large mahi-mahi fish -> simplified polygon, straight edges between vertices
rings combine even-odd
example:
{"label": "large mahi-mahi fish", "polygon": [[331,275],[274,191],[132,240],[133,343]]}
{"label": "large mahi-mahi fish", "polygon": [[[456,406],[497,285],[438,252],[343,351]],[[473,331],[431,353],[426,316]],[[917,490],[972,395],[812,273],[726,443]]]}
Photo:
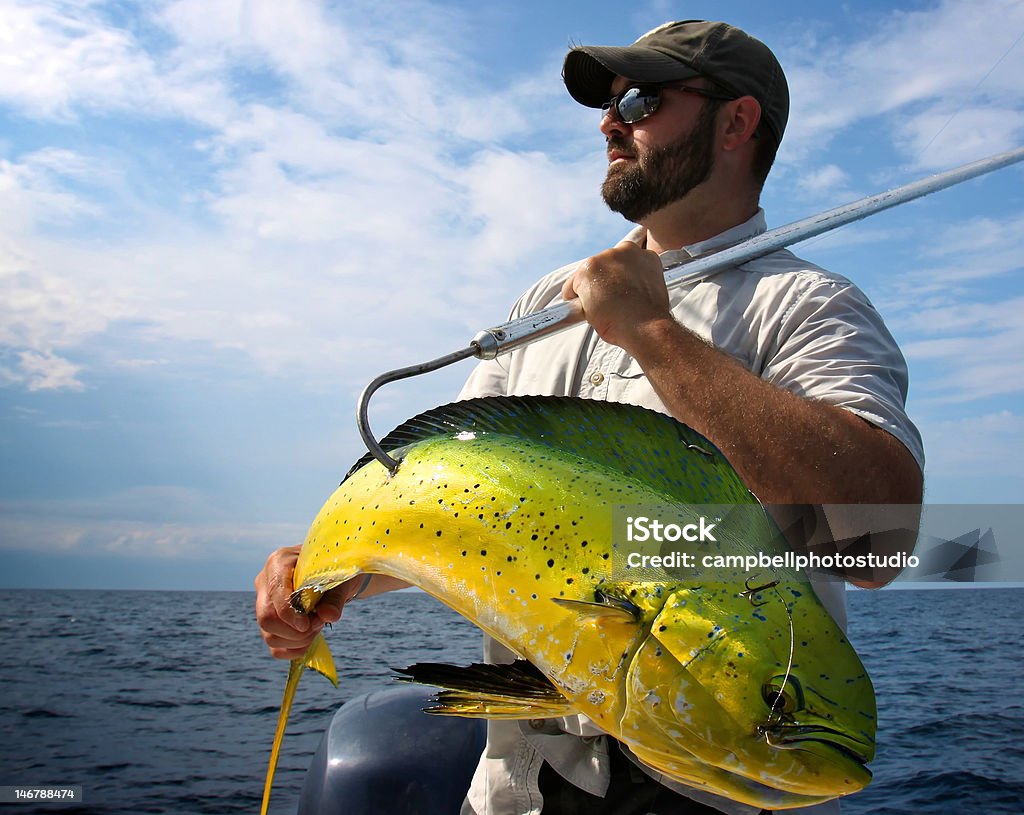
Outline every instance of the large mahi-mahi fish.
{"label": "large mahi-mahi fish", "polygon": [[[541,718],[583,713],[648,766],[684,785],[772,810],[804,806],[858,791],[872,778],[865,765],[873,758],[876,715],[873,687],[856,653],[801,574],[779,568],[752,575],[695,569],[690,573],[614,569],[612,505],[659,505],[695,519],[702,505],[744,505],[736,523],[718,525],[715,536],[731,554],[782,553],[779,531],[719,451],[706,438],[663,414],[628,405],[557,397],[473,399],[429,411],[401,425],[381,443],[401,464],[393,475],[368,455],[356,464],[314,520],[294,571],[295,610],[311,612],[324,592],[363,572],[405,579],[445,603],[522,657],[514,667],[413,666],[406,673],[415,680],[446,687],[432,712],[493,718]],[[326,643],[319,635],[303,659],[292,661],[264,794],[264,813],[290,706],[301,671],[308,666],[337,679]]]}

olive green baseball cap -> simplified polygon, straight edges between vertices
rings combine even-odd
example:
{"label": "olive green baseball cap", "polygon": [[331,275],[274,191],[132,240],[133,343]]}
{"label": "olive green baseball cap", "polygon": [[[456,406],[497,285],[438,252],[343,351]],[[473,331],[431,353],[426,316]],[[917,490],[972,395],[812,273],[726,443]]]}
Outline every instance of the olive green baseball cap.
{"label": "olive green baseball cap", "polygon": [[667,23],[645,34],[629,46],[579,46],[572,48],[566,56],[563,68],[563,79],[571,97],[585,106],[599,108],[611,98],[611,83],[617,75],[641,83],[661,83],[697,77],[707,78],[723,89],[738,96],[752,95],[761,105],[762,121],[781,142],[789,114],[789,92],[783,69],[772,51],[762,42],[737,28],[722,22],[688,20]]}

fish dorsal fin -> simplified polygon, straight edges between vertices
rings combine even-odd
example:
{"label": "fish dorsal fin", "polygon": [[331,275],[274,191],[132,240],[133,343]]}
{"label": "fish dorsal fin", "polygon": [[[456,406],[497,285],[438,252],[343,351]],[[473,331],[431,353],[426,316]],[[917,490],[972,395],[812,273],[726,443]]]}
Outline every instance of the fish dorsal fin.
{"label": "fish dorsal fin", "polygon": [[[639,480],[670,499],[694,503],[750,503],[754,499],[720,451],[705,437],[669,416],[639,406],[571,397],[527,396],[523,397],[485,397],[456,402],[429,410],[407,421],[383,438],[381,445],[390,453],[425,439],[464,434],[506,434],[565,451]],[[373,459],[366,453],[348,473],[346,478]]]}
{"label": "fish dorsal fin", "polygon": [[434,698],[432,706],[425,709],[427,713],[493,719],[553,718],[571,714],[575,711],[559,690],[529,661],[517,660],[510,664],[475,664],[463,667],[440,663],[419,663],[404,669],[395,669],[399,680],[444,688]]}

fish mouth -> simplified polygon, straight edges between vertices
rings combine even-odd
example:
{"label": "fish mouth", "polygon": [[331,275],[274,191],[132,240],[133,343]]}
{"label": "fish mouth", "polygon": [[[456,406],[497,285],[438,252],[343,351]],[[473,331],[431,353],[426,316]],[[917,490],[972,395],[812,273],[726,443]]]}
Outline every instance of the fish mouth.
{"label": "fish mouth", "polygon": [[857,739],[848,733],[820,725],[805,725],[781,723],[760,728],[760,731],[770,745],[782,749],[805,749],[819,754],[821,745],[862,766],[870,762],[874,756],[874,744]]}

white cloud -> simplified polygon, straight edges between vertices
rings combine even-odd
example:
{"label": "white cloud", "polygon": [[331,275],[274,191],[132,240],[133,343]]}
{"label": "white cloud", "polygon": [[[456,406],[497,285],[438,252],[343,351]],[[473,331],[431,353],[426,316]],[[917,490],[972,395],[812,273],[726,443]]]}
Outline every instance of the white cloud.
{"label": "white cloud", "polygon": [[940,104],[924,112],[907,118],[895,126],[895,142],[901,153],[914,159],[917,166],[932,170],[942,170],[1010,150],[1018,146],[1024,136],[1024,111],[1006,106],[990,105],[985,107],[971,106],[951,110],[947,104]]}
{"label": "white cloud", "polygon": [[[0,163],[0,287],[0,342],[8,347],[6,381],[41,387],[78,387],[89,381],[89,361],[75,352],[102,335],[124,331],[138,347],[116,357],[140,367],[171,358],[169,343],[238,350],[266,370],[315,377],[342,358],[355,382],[369,369],[408,363],[409,348],[443,352],[463,343],[467,325],[478,314],[501,315],[514,295],[544,271],[572,259],[568,247],[613,241],[624,228],[603,211],[596,195],[601,166],[596,125],[586,127],[555,79],[559,54],[537,56],[546,76],[508,75],[501,87],[483,87],[456,45],[474,24],[452,11],[414,2],[382,10],[373,4],[280,3],[184,0],[145,8],[135,26],[117,27],[101,3],[8,4],[4,12],[17,34],[3,58],[12,69],[38,65],[35,87],[0,82],[0,100],[29,118],[92,122],[97,115],[138,128],[139,146],[177,187],[148,189],[132,147],[99,142],[72,150],[48,145]],[[881,112],[914,110],[892,138],[917,145],[971,82],[949,66],[932,75],[954,30],[966,61],[992,52],[964,5],[949,2],[929,12],[898,13],[852,42],[817,43],[813,59],[790,48],[786,53],[798,102],[788,137],[796,155]],[[785,189],[813,198],[851,197],[856,180],[843,165],[784,167]],[[1018,63],[1014,52],[984,84],[984,99],[962,122],[1020,99],[1018,88],[1001,77]],[[918,61],[906,59],[897,47],[913,28],[922,44]],[[879,233],[857,230],[822,246],[852,245]],[[110,236],[127,216],[137,228]]]}
{"label": "white cloud", "polygon": [[[16,86],[0,88],[0,98],[29,116],[74,118],[132,113],[137,126],[153,115],[204,125],[206,132],[183,157],[155,123],[147,146],[160,164],[197,163],[202,167],[180,199],[220,219],[198,227],[174,212],[174,190],[155,202],[131,154],[107,150],[103,144],[83,145],[81,154],[46,148],[0,166],[0,182],[9,188],[0,273],[7,288],[0,341],[19,350],[6,381],[79,387],[83,377],[60,355],[124,323],[148,343],[195,341],[224,349],[240,349],[271,371],[319,371],[324,357],[356,356],[366,366],[395,346],[380,337],[382,318],[420,333],[448,311],[492,297],[504,303],[540,270],[523,270],[520,282],[506,276],[523,259],[580,236],[584,172],[577,163],[560,164],[535,151],[497,153],[477,141],[522,131],[524,102],[557,93],[557,85],[512,76],[507,90],[475,87],[449,43],[461,23],[432,7],[405,6],[408,14],[388,13],[391,36],[360,20],[359,7],[326,10],[318,3],[224,2],[184,2],[159,7],[131,30],[115,28],[98,5],[12,6],[22,36],[8,57],[42,63],[48,86],[25,97]],[[99,243],[93,239],[128,213],[142,228],[124,239]],[[55,236],[46,230],[54,222],[74,224],[78,229]],[[98,150],[115,166],[93,165]]]}
{"label": "white cloud", "polygon": [[1024,216],[1014,214],[1001,218],[974,218],[932,229],[918,248],[915,266],[891,277],[883,307],[892,327],[902,339],[902,347],[911,367],[914,397],[927,409],[937,410],[944,406],[998,399],[1001,405],[1024,394],[1024,324],[1019,317],[1024,309],[1024,289],[1018,281],[1024,258]]}
{"label": "white cloud", "polygon": [[602,167],[600,154],[591,154],[572,164],[558,164],[542,152],[493,151],[481,151],[460,176],[467,190],[468,212],[483,225],[473,238],[471,260],[475,266],[508,267],[524,254],[524,237],[534,246],[572,242],[586,236],[587,229],[579,217],[581,203],[596,197],[601,178],[594,170]]}
{"label": "white cloud", "polygon": [[258,522],[225,518],[223,512],[206,493],[191,487],[161,485],[132,487],[109,494],[83,499],[7,501],[0,504],[0,550],[18,550],[39,553],[112,554],[162,559],[219,559],[239,560],[266,553],[277,547],[302,542],[306,532],[305,525],[262,520]]}
{"label": "white cloud", "polygon": [[928,471],[931,475],[947,477],[981,476],[994,477],[1009,476],[1020,477],[1020,461],[1024,458],[1024,416],[1006,410],[1000,412],[921,424],[921,429],[928,456]]}
{"label": "white cloud", "polygon": [[808,193],[818,195],[831,192],[835,188],[841,188],[848,182],[848,174],[836,165],[830,164],[815,169],[800,179],[798,183],[800,188]]}
{"label": "white cloud", "polygon": [[82,390],[84,386],[77,377],[79,367],[65,359],[51,354],[42,354],[32,351],[25,351],[18,354],[19,364],[15,371],[0,368],[0,375],[9,381],[22,382],[30,391],[49,390]]}
{"label": "white cloud", "polygon": [[1024,392],[1024,327],[1020,320],[1024,297],[1018,296],[995,302],[974,302],[943,298],[942,302],[932,302],[900,316],[901,328],[914,338],[904,343],[903,349],[912,367],[917,363],[934,363],[939,365],[940,374],[917,386],[916,390],[925,403],[959,403]]}
{"label": "white cloud", "polygon": [[[793,107],[782,155],[787,162],[800,162],[829,145],[834,137],[849,127],[869,127],[883,136],[894,127],[895,145],[912,164],[925,168],[948,167],[1024,141],[1024,119],[1019,115],[1024,93],[1019,77],[1024,74],[1024,47],[1017,40],[1024,27],[1024,4],[1011,0],[945,0],[934,7],[912,11],[894,10],[883,18],[853,11],[849,23],[862,18],[866,24],[864,37],[823,39],[814,28],[779,50],[791,84]],[[924,153],[923,148],[955,113],[955,117]],[[879,116],[890,117],[885,123],[876,123]]]}
{"label": "white cloud", "polygon": [[24,517],[5,514],[0,519],[0,550],[25,551],[41,554],[113,555],[161,560],[193,560],[201,562],[215,560],[262,563],[267,553],[281,546],[302,542],[306,531],[304,525],[261,523],[245,524],[237,522],[211,523],[150,522],[134,520],[52,517],[40,510],[37,515]]}
{"label": "white cloud", "polygon": [[907,283],[917,292],[941,291],[950,292],[955,285],[958,289],[994,278],[1005,278],[1020,271],[1024,264],[1024,214],[1012,214],[1003,218],[972,218],[945,226],[923,250],[926,267],[907,273]]}
{"label": "white cloud", "polygon": [[968,332],[986,335],[1002,331],[1024,331],[1020,318],[1021,310],[1024,306],[1024,297],[1018,296],[995,302],[977,302],[958,300],[954,298],[924,306],[907,317],[904,326],[922,334],[936,334],[951,341],[956,341],[956,335]]}
{"label": "white cloud", "polygon": [[[97,301],[87,293],[81,282],[61,272],[51,272],[42,258],[25,256],[34,254],[31,248],[11,247],[0,244],[0,346],[8,350],[5,363],[0,363],[0,379],[7,384],[21,384],[32,390],[65,389],[80,390],[83,383],[78,377],[79,367],[60,355],[107,328],[109,318],[120,311],[116,302],[106,302],[102,308],[91,308]],[[39,197],[33,195],[28,207],[38,203]],[[59,197],[73,211],[75,206]]]}
{"label": "white cloud", "polygon": [[49,148],[43,148],[23,156],[16,162],[0,159],[0,219],[7,234],[26,231],[37,224],[50,225],[67,223],[98,212],[97,206],[68,189],[67,184],[95,179],[97,175],[94,168],[90,168],[85,157],[72,151]]}
{"label": "white cloud", "polygon": [[0,98],[32,115],[48,118],[71,118],[74,107],[83,103],[99,107],[126,108],[146,100],[144,89],[153,78],[153,65],[128,33],[105,24],[91,4],[7,2],[0,11]]}

